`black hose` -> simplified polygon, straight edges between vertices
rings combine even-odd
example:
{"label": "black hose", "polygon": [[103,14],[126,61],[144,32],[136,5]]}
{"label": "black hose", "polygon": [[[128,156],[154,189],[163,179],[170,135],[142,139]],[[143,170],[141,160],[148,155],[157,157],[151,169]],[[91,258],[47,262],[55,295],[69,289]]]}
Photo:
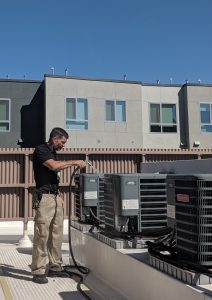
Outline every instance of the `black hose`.
{"label": "black hose", "polygon": [[97,223],[98,224],[105,223],[97,217],[94,213],[92,209],[90,207],[90,211],[91,215],[93,218]]}
{"label": "black hose", "polygon": [[131,231],[126,232],[122,231],[122,227],[119,232],[116,229],[112,228],[103,228],[100,224],[101,219],[100,221],[96,216],[96,221],[88,232],[93,233],[93,230],[95,227],[100,230],[101,233],[109,237],[110,238],[121,238],[126,240],[130,240],[136,238],[143,238],[147,239],[156,238],[161,238],[166,236],[172,234],[172,228],[168,227],[168,226],[156,229],[144,229],[140,232],[134,231],[136,232],[129,232]]}
{"label": "black hose", "polygon": [[76,168],[75,168],[72,174],[70,179],[69,192],[69,203],[68,222],[68,233],[69,249],[73,263],[73,265],[68,265],[64,266],[64,269],[66,272],[70,277],[75,276],[79,278],[79,283],[78,281],[77,287],[78,291],[87,299],[92,300],[92,298],[91,298],[82,290],[81,285],[82,284],[84,279],[82,275],[78,273],[71,271],[71,269],[76,269],[81,273],[85,275],[89,274],[90,270],[86,267],[78,265],[76,261],[73,253],[71,237],[71,228],[70,230],[71,224],[71,215],[72,207],[71,194],[73,193],[72,184],[74,177],[80,168],[78,167]]}

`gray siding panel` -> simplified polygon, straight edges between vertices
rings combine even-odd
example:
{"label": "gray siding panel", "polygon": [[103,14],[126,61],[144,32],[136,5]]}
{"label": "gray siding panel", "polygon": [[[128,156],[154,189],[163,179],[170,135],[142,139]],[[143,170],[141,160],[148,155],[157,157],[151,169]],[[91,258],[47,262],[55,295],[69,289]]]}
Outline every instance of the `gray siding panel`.
{"label": "gray siding panel", "polygon": [[[0,147],[17,147],[18,140],[22,137],[21,129],[21,110],[24,105],[29,105],[33,100],[42,82],[34,81],[36,82],[30,81],[26,81],[0,80],[0,99],[3,98],[11,99],[11,111],[10,128],[10,132],[0,132]],[[37,132],[34,132],[35,140],[36,138]],[[42,97],[44,96],[39,96]]]}

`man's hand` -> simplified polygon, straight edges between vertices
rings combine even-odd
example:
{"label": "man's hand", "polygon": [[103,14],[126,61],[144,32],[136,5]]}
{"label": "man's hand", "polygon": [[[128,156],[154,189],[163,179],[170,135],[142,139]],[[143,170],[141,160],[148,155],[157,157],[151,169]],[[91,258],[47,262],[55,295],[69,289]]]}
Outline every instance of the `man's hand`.
{"label": "man's hand", "polygon": [[76,160],[75,162],[75,166],[76,165],[81,169],[86,167],[86,162],[82,160]]}

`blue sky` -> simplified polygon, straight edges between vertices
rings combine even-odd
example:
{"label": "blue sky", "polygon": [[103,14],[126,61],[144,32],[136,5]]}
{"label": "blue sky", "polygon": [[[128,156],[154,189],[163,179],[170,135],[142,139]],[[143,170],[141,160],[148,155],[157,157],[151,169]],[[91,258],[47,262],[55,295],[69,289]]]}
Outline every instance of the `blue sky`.
{"label": "blue sky", "polygon": [[206,0],[114,0],[5,0],[0,0],[0,16],[1,46],[0,54],[0,78],[5,78],[8,73],[12,79],[22,79],[25,73],[27,79],[43,80],[44,74],[51,74],[51,67],[54,67],[56,75],[64,75],[66,67],[70,76],[112,79],[123,79],[123,75],[127,73],[127,79],[151,83],[159,79],[161,83],[169,83],[172,77],[172,83],[196,82],[200,79],[204,83],[212,83],[212,0]]}

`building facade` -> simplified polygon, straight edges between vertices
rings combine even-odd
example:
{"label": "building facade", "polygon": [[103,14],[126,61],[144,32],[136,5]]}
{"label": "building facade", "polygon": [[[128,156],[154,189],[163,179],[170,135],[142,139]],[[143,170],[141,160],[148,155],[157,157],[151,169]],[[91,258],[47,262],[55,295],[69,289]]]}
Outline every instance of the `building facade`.
{"label": "building facade", "polygon": [[187,100],[187,127],[186,125],[188,131],[189,141],[188,147],[190,148],[194,147],[205,148],[212,148],[212,86],[208,85],[193,85],[192,84],[184,86],[185,93],[185,97]]}
{"label": "building facade", "polygon": [[52,77],[45,77],[46,99],[46,134],[48,135],[53,125],[65,128],[70,134],[70,138],[67,145],[69,147],[90,147],[107,148],[114,147],[118,148],[129,147],[141,147],[142,143],[142,133],[143,131],[141,118],[142,114],[141,91],[141,84],[137,82],[129,82],[131,83],[109,81],[91,80],[62,78]]}
{"label": "building facade", "polygon": [[17,147],[17,145],[28,147],[33,146],[42,139],[41,135],[43,134],[44,126],[43,102],[44,98],[42,91],[42,81],[22,80],[16,80],[6,79],[4,80],[0,80],[0,147]]}
{"label": "building facade", "polygon": [[[50,75],[45,75],[43,82],[15,81],[8,80],[0,81],[0,147],[16,147],[19,138],[23,147],[32,147],[48,139],[51,129],[58,126],[64,128],[71,135],[66,147],[79,148],[135,148],[172,149],[211,148],[212,136],[212,85],[196,84],[187,83],[183,85],[165,84],[144,84],[138,81],[118,80],[106,80]],[[13,120],[12,115],[16,116]]]}

